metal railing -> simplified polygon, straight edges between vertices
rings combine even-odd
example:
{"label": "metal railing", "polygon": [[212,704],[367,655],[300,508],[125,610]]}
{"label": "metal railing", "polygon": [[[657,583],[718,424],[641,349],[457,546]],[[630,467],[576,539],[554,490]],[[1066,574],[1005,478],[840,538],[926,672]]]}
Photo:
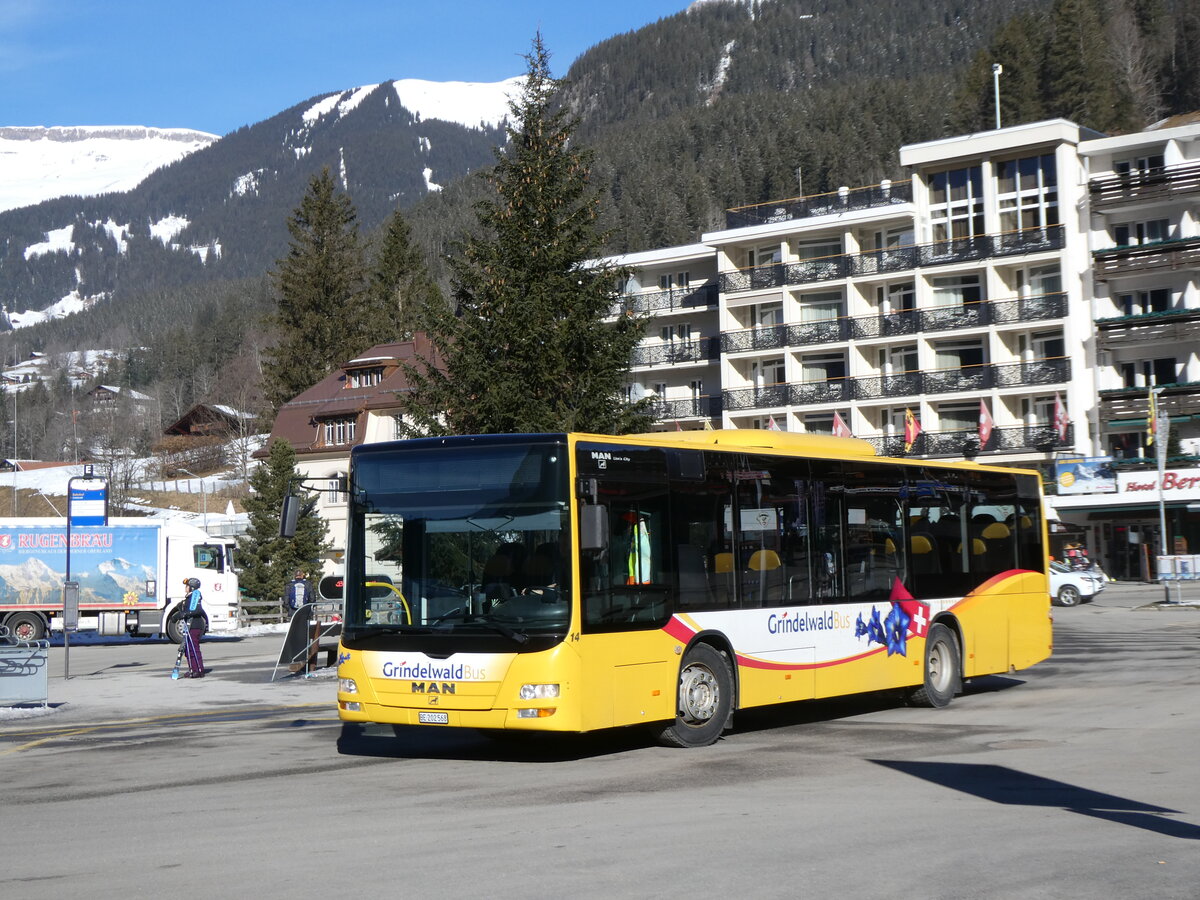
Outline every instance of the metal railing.
{"label": "metal railing", "polygon": [[1093,274],[1096,281],[1104,281],[1110,278],[1164,268],[1175,270],[1200,268],[1200,236],[1180,239],[1097,250],[1093,252]]}
{"label": "metal railing", "polygon": [[1033,297],[996,301],[982,301],[958,305],[898,311],[882,315],[843,317],[813,322],[769,326],[722,333],[719,348],[725,353],[780,349],[785,347],[889,337],[893,336],[1062,318],[1067,314],[1066,294],[1061,292]]}
{"label": "metal railing", "polygon": [[673,365],[694,362],[706,362],[716,358],[714,351],[717,343],[707,338],[685,341],[671,341],[655,344],[638,346],[631,352],[631,365],[635,367],[640,366]]}
{"label": "metal railing", "polygon": [[1070,381],[1071,361],[1066,357],[1002,364],[982,364],[957,368],[762,386],[723,391],[725,411],[742,411],[759,408],[808,405],[856,400],[871,401],[932,394],[977,391],[988,389],[1061,384]]}
{"label": "metal railing", "polygon": [[1171,167],[1157,167],[1143,171],[1099,177],[1089,181],[1089,191],[1091,204],[1096,207],[1103,207],[1126,202],[1140,202],[1170,198],[1175,195],[1200,191],[1200,164],[1194,164]]}
{"label": "metal railing", "polygon": [[718,305],[718,285],[714,282],[692,287],[660,290],[625,294],[618,297],[610,309],[610,316],[618,316],[628,314],[646,314],[667,310],[704,309]]}
{"label": "metal railing", "polygon": [[879,455],[895,457],[910,456],[936,456],[973,457],[980,454],[1028,451],[1046,452],[1058,449],[1068,449],[1074,447],[1074,425],[1068,425],[1065,436],[1060,437],[1056,428],[1048,423],[994,428],[986,444],[981,446],[978,429],[971,429],[921,432],[910,449],[905,450],[905,441],[902,435],[873,436],[862,438],[874,446]]}
{"label": "metal railing", "polygon": [[726,228],[730,229],[807,218],[834,213],[912,203],[913,194],[911,181],[897,181],[856,188],[845,188],[832,192],[730,208],[726,212]]}
{"label": "metal railing", "polygon": [[933,243],[769,264],[721,273],[719,277],[721,293],[730,293],[902,271],[1002,256],[1063,249],[1065,232],[1060,224],[1011,232],[948,240]]}
{"label": "metal railing", "polygon": [[722,412],[722,398],[718,396],[706,396],[671,400],[657,399],[651,403],[651,412],[657,421],[675,420],[689,418],[718,418]]}

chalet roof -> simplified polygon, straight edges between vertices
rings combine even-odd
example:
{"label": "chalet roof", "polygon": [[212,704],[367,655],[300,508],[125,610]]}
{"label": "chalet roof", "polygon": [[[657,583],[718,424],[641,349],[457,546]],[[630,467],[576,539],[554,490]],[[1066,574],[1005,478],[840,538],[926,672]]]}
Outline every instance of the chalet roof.
{"label": "chalet roof", "polygon": [[[280,438],[286,439],[299,454],[323,449],[321,427],[324,420],[352,416],[360,419],[355,443],[361,443],[363,432],[361,417],[368,411],[394,410],[398,413],[404,409],[403,395],[411,389],[400,363],[414,363],[434,357],[432,345],[423,334],[417,334],[413,341],[395,342],[377,345],[343,364],[334,372],[281,407],[267,444],[256,454],[265,456],[271,443]],[[352,387],[349,375],[352,370],[383,365],[382,381],[368,386]],[[347,450],[351,445],[339,445],[336,449]]]}
{"label": "chalet roof", "polygon": [[126,397],[132,400],[139,401],[151,401],[153,398],[130,388],[125,388],[120,386],[108,385],[97,385],[97,386],[88,392],[89,397],[104,392]]}
{"label": "chalet roof", "polygon": [[176,421],[163,430],[166,435],[182,435],[195,434],[197,430],[212,431],[211,425],[221,425],[227,430],[255,420],[257,416],[223,405],[198,403],[191,407]]}

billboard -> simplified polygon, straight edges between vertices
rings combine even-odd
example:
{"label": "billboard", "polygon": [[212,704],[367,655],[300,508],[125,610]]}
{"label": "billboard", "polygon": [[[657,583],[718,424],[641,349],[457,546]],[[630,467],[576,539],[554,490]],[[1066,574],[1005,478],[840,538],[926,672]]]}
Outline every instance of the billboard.
{"label": "billboard", "polygon": [[1055,463],[1055,477],[1058,495],[1117,493],[1117,481],[1111,457],[1075,457],[1058,459]]}

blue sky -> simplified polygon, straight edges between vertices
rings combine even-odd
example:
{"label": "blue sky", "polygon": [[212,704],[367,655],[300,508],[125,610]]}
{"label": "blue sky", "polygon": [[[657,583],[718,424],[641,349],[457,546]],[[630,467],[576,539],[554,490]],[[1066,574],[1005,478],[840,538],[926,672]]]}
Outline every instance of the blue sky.
{"label": "blue sky", "polygon": [[137,125],[191,128],[221,134],[261,120],[317,94],[399,78],[495,82],[521,73],[533,34],[540,28],[558,77],[583,50],[604,39],[684,10],[690,0],[441,0],[139,0],[0,0],[0,126],[61,125]]}

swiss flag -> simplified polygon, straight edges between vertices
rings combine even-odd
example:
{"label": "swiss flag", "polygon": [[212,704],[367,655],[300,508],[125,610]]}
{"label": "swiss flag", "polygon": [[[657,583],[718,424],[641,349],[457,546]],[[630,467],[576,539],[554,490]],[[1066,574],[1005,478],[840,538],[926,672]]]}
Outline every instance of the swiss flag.
{"label": "swiss flag", "polygon": [[913,636],[924,637],[928,635],[930,612],[928,604],[915,600],[899,578],[895,578],[889,599],[900,607],[909,618],[908,632]]}
{"label": "swiss flag", "polygon": [[984,400],[981,399],[978,428],[978,433],[981,449],[986,446],[992,434],[994,423],[993,419]]}
{"label": "swiss flag", "polygon": [[835,411],[833,421],[833,435],[839,437],[852,437],[852,431],[837,411]]}

